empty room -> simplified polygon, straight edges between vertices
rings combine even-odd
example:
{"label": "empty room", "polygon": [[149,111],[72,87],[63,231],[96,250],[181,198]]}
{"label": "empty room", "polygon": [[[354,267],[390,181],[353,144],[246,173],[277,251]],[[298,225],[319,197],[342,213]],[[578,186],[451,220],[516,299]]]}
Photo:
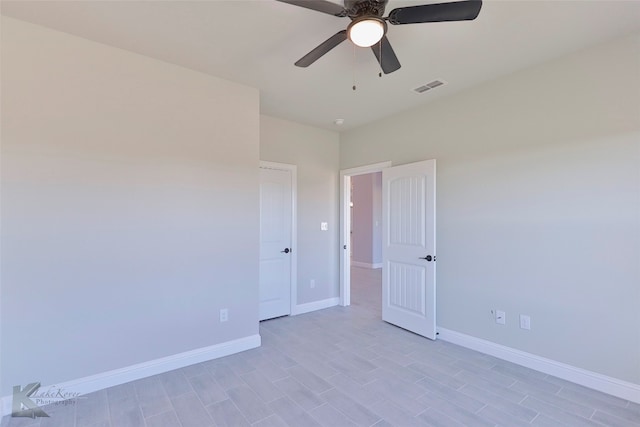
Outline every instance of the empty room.
{"label": "empty room", "polygon": [[405,0],[0,1],[0,427],[427,426],[640,426],[640,1],[522,0],[453,1]]}

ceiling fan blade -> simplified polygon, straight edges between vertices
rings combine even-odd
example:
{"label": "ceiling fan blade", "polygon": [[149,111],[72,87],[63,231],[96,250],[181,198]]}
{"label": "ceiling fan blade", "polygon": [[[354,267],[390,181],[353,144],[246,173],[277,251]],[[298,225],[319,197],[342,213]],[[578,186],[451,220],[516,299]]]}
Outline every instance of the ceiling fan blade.
{"label": "ceiling fan blade", "polygon": [[388,39],[385,34],[380,42],[370,47],[379,62],[384,73],[387,74],[391,73],[399,69],[401,66],[397,57]]}
{"label": "ceiling fan blade", "polygon": [[478,15],[482,6],[482,0],[468,0],[446,3],[430,4],[398,8],[392,10],[388,17],[388,22],[394,25],[418,23],[456,21],[471,20],[475,19]]}
{"label": "ceiling fan blade", "polygon": [[295,64],[296,66],[301,67],[307,67],[341,43],[347,39],[347,30],[342,30],[331,37],[322,43],[299,60]]}
{"label": "ceiling fan blade", "polygon": [[325,0],[276,0],[281,2],[298,6],[313,10],[332,15],[336,16],[343,17],[347,15],[345,8],[335,3],[330,2]]}

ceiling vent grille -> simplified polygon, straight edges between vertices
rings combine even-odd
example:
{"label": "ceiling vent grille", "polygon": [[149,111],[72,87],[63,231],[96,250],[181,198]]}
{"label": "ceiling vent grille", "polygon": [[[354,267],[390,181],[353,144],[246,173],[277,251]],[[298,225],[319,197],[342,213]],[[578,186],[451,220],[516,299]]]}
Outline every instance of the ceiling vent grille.
{"label": "ceiling vent grille", "polygon": [[438,87],[446,84],[447,83],[443,80],[439,79],[440,80],[435,80],[418,87],[413,89],[413,91],[419,94],[421,94]]}

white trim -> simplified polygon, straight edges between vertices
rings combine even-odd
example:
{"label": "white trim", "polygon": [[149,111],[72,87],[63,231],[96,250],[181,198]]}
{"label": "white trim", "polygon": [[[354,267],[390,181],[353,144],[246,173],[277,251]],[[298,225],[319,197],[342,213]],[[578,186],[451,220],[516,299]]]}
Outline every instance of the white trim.
{"label": "white trim", "polygon": [[295,306],[292,311],[292,315],[297,315],[319,310],[324,309],[335,306],[340,304],[340,297],[335,297],[326,299],[298,305]]}
{"label": "white trim", "polygon": [[[40,387],[44,390],[55,387],[71,393],[77,393],[83,395],[143,378],[163,373],[195,364],[241,352],[261,346],[261,336],[257,334],[242,338],[177,354],[97,374],[44,387]],[[12,408],[12,396],[1,397],[0,416],[10,415]]]}
{"label": "white trim", "polygon": [[471,349],[529,368],[596,390],[605,393],[640,404],[640,385],[628,382],[549,359],[489,341],[443,328],[438,327],[439,339]]}
{"label": "white trim", "polygon": [[392,161],[383,161],[385,162],[374,163],[376,164],[367,165],[341,170],[341,174],[351,176],[363,175],[371,173],[381,172],[385,168],[392,167]]}
{"label": "white trim", "polygon": [[340,246],[340,305],[345,306],[350,305],[350,257],[351,253],[350,240],[350,230],[351,224],[350,211],[351,189],[351,177],[342,172],[340,174]]}
{"label": "white trim", "polygon": [[260,168],[291,171],[292,188],[291,186],[292,194],[292,219],[291,242],[291,282],[290,305],[290,314],[293,315],[297,300],[297,253],[298,249],[297,232],[297,166],[295,165],[280,163],[265,161],[259,161]]}
{"label": "white trim", "polygon": [[341,170],[340,175],[340,247],[341,251],[340,260],[340,304],[344,306],[350,305],[350,269],[351,265],[350,254],[350,223],[351,177],[364,174],[380,172],[384,169],[392,166],[391,160],[379,163]]}
{"label": "white trim", "polygon": [[351,266],[363,268],[372,269],[377,269],[382,268],[383,264],[381,263],[368,263],[356,261],[351,260]]}

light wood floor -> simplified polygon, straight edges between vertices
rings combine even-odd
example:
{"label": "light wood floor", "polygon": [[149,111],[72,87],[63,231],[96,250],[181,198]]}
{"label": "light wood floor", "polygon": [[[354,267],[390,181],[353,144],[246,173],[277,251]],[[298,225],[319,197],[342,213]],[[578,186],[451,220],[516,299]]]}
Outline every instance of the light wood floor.
{"label": "light wood floor", "polygon": [[263,344],[261,348],[177,370],[94,393],[72,405],[47,409],[51,418],[33,420],[5,417],[1,426],[122,427],[293,426],[297,427],[388,426],[640,426],[640,405],[607,395],[534,371],[441,341],[430,341],[380,321],[380,271],[354,268],[352,274],[352,306],[332,308],[294,317],[286,317],[262,322],[260,328]]}

